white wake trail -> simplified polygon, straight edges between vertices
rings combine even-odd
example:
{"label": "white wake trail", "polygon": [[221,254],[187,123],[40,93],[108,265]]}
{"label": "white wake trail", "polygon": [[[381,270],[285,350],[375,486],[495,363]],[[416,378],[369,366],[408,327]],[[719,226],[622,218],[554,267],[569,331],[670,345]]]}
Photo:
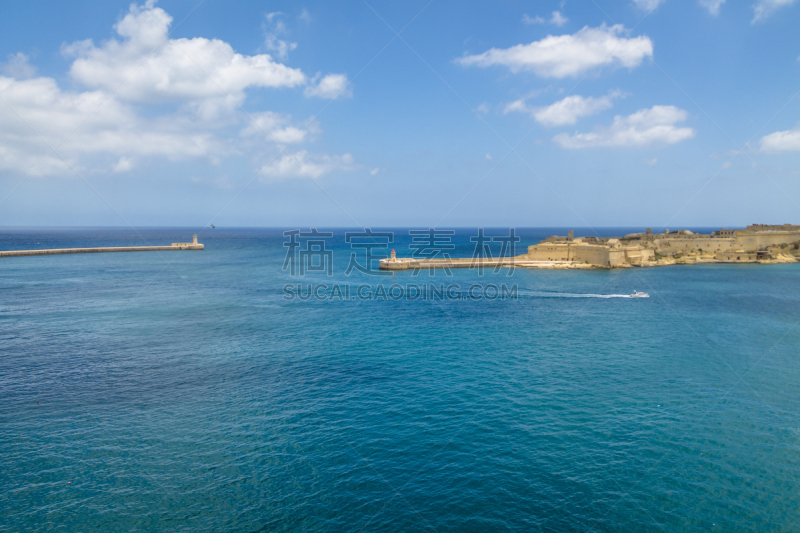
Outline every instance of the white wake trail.
{"label": "white wake trail", "polygon": [[520,293],[534,297],[547,298],[599,298],[603,299],[616,298],[632,298],[631,294],[594,294],[572,293],[548,292],[536,291],[525,289],[520,289]]}

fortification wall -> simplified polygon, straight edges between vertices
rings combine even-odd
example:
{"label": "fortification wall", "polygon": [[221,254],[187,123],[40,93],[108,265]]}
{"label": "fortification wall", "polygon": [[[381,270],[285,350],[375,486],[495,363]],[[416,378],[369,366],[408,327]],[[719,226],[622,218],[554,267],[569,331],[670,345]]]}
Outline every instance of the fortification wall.
{"label": "fortification wall", "polygon": [[688,239],[684,238],[676,239],[668,238],[664,238],[654,241],[659,252],[665,255],[670,255],[680,252],[695,252],[701,249],[705,252],[715,252],[732,250],[736,248],[735,238],[719,238],[704,237],[700,238],[692,238]]}
{"label": "fortification wall", "polygon": [[571,246],[566,244],[557,244],[541,243],[543,244],[533,245],[528,247],[528,256],[529,260],[538,261],[568,261],[572,260],[572,253]]}
{"label": "fortification wall", "polygon": [[604,246],[580,244],[559,244],[543,243],[528,247],[528,259],[534,261],[574,261],[580,263],[586,263],[603,266],[618,266],[626,262],[625,251],[621,249],[610,249]]}
{"label": "fortification wall", "polygon": [[751,251],[752,250],[761,250],[765,249],[769,246],[784,244],[789,244],[800,241],[800,232],[776,232],[768,232],[750,233],[738,232],[735,238],[736,243],[735,248]]}
{"label": "fortification wall", "polygon": [[575,255],[574,260],[578,262],[584,262],[596,265],[612,267],[619,266],[625,262],[625,252],[620,249],[613,249],[597,246],[580,246],[575,248]]}
{"label": "fortification wall", "polygon": [[633,265],[641,264],[644,261],[649,261],[654,260],[655,251],[650,249],[642,248],[638,248],[630,249],[624,248],[625,261]]}
{"label": "fortification wall", "polygon": [[755,262],[757,258],[757,253],[754,251],[750,252],[734,251],[728,251],[724,252],[719,252],[715,254],[715,259],[719,261],[732,262]]}

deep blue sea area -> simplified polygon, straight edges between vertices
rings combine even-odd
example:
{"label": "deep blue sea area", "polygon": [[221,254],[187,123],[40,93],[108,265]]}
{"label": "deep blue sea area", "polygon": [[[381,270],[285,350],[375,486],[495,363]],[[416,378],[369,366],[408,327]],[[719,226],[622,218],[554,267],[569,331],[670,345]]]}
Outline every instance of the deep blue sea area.
{"label": "deep blue sea area", "polygon": [[[197,230],[205,251],[118,253],[0,258],[0,531],[597,531],[800,531],[800,265],[707,265],[608,270],[462,270],[378,275],[349,268],[351,252],[363,258],[367,248],[353,248],[340,228],[319,247],[299,239],[311,267],[292,275],[284,229],[45,229],[0,229],[0,250],[88,246],[160,245],[189,240]],[[478,286],[476,298],[381,297],[377,286]],[[451,237],[453,257],[472,256],[477,230],[460,229]],[[562,229],[517,229],[518,251]],[[408,257],[414,244],[407,229],[395,229],[391,248]],[[333,286],[368,286],[360,298],[334,298]],[[517,286],[515,296],[499,298],[486,286]],[[596,232],[604,237],[643,229],[605,228]],[[649,292],[650,299],[616,298],[636,290]],[[487,229],[485,235],[506,235],[509,230]],[[576,228],[576,235],[596,234]]]}

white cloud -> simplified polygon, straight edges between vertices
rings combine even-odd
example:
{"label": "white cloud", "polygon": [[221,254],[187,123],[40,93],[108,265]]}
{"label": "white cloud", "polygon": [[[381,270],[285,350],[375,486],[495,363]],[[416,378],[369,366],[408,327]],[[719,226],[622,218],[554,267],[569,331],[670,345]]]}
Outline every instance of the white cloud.
{"label": "white cloud", "polygon": [[118,161],[112,168],[112,172],[121,173],[130,171],[133,167],[133,162],[130,158],[123,156]]}
{"label": "white cloud", "polygon": [[496,65],[506,66],[514,73],[521,71],[532,71],[541,77],[556,78],[575,77],[602,66],[634,68],[640,65],[644,59],[653,56],[653,43],[647,36],[631,38],[621,37],[626,31],[622,24],[608,27],[604,24],[596,28],[584,27],[573,35],[548,36],[541,40],[504,49],[493,48],[481,54],[461,57],[455,61],[461,65],[485,67]]}
{"label": "white cloud", "polygon": [[319,133],[319,128],[314,121],[307,127],[300,127],[291,124],[291,116],[273,112],[251,113],[250,115],[251,119],[248,124],[241,132],[242,136],[264,135],[268,140],[281,145],[304,143],[311,134]]}
{"label": "white cloud", "polygon": [[645,11],[651,11],[656,9],[659,5],[666,0],[633,0],[634,4],[639,8]]}
{"label": "white cloud", "polygon": [[674,106],[654,106],[649,109],[642,109],[629,116],[616,116],[610,128],[599,129],[592,133],[560,134],[554,137],[554,141],[562,147],[572,149],[592,147],[640,147],[644,146],[674,144],[693,137],[696,133],[694,129],[686,127],[678,127],[674,124],[687,120],[688,116],[687,112]]}
{"label": "white cloud", "polygon": [[751,23],[755,23],[765,19],[781,8],[790,6],[798,0],[759,0],[753,5],[754,13],[754,17]]}
{"label": "white cloud", "polygon": [[623,96],[621,92],[616,91],[599,98],[576,95],[569,96],[546,107],[528,107],[524,99],[515,101],[507,105],[504,112],[522,112],[530,114],[541,124],[549,127],[575,124],[582,117],[589,116],[613,107],[613,99]]}
{"label": "white cloud", "polygon": [[718,16],[720,11],[721,6],[727,1],[725,0],[698,0],[700,5],[708,10],[709,13],[713,16]]}
{"label": "white cloud", "polygon": [[562,26],[568,22],[568,19],[562,15],[559,11],[554,11],[551,16],[550,23],[558,27]]}
{"label": "white cloud", "polygon": [[552,126],[571,125],[576,123],[581,117],[592,115],[604,110],[609,109],[613,106],[612,96],[607,96],[599,98],[586,98],[576,95],[567,97],[547,107],[538,109],[534,112],[534,116],[538,122],[546,126]]}
{"label": "white cloud", "polygon": [[376,168],[371,169],[369,172],[371,176],[376,176],[380,171],[380,169],[376,167]]}
{"label": "white cloud", "polygon": [[[15,54],[2,68],[14,77],[0,76],[0,94],[8,105],[0,104],[0,171],[37,175],[71,175],[73,171],[129,172],[147,157],[177,161],[194,159],[216,164],[224,157],[247,154],[263,160],[290,142],[307,142],[320,132],[315,122],[306,128],[293,122],[290,116],[271,112],[252,113],[255,123],[248,123],[246,114],[236,110],[236,102],[244,99],[247,87],[291,87],[310,83],[306,74],[273,61],[269,55],[245,56],[238,54],[225,42],[201,38],[169,40],[163,33],[173,19],[150,0],[142,6],[132,5],[128,14],[114,26],[121,40],[113,39],[96,46],[89,40],[62,47],[65,53],[75,56],[70,72],[75,80],[93,88],[82,92],[62,90],[52,77],[26,78],[36,73],[24,54]],[[301,158],[312,173],[329,168],[344,168],[353,163],[351,156],[310,155],[302,151]],[[345,75],[330,75],[312,85],[321,95],[347,81]],[[183,53],[184,49],[234,97],[229,98]],[[259,139],[265,132],[274,142]],[[54,147],[58,152],[47,157]]]}
{"label": "white cloud", "polygon": [[349,82],[347,76],[343,74],[329,74],[316,81],[321,74],[318,74],[309,86],[305,89],[304,94],[308,97],[316,97],[328,99],[335,99],[343,97],[352,97],[352,92],[349,86]]}
{"label": "white cloud", "polygon": [[658,160],[657,158],[653,158],[644,161],[644,164],[648,166],[655,166],[658,164]]}
{"label": "white cloud", "polygon": [[[0,170],[12,170],[26,173],[32,171],[53,148],[59,146],[58,150],[73,167],[78,166],[80,156],[94,154],[160,156],[175,160],[189,157],[200,158],[224,151],[223,147],[210,132],[194,127],[188,121],[180,119],[146,119],[138,117],[131,107],[99,91],[76,93],[61,92],[53,78],[37,78],[23,81],[0,76],[0,92],[8,105],[0,105]],[[40,175],[70,172],[68,166],[54,155],[38,168],[34,174]]]}
{"label": "white cloud", "polygon": [[29,57],[20,51],[15,54],[9,54],[6,63],[0,64],[0,72],[12,77],[20,79],[25,79],[34,77],[36,73],[36,68],[29,64]]}
{"label": "white cloud", "polygon": [[550,20],[546,20],[540,16],[532,17],[526,14],[523,14],[522,21],[525,25],[526,24],[532,25],[549,23],[558,27],[562,26],[568,22],[568,19],[559,11],[553,11]]}
{"label": "white cloud", "polygon": [[303,8],[298,18],[306,23],[310,23],[311,19],[310,14],[307,8]]}
{"label": "white cloud", "polygon": [[512,112],[517,112],[530,113],[532,109],[527,106],[525,97],[509,103],[506,105],[503,112],[506,114]]}
{"label": "white cloud", "polygon": [[315,179],[331,172],[339,170],[352,170],[357,168],[351,155],[347,153],[340,156],[314,156],[309,154],[304,150],[291,154],[285,154],[271,163],[262,167],[262,175],[267,178],[283,179],[296,178],[311,178]]}
{"label": "white cloud", "polygon": [[70,68],[70,75],[77,81],[89,87],[113,90],[119,98],[144,103],[184,100],[222,99],[228,94],[238,103],[244,99],[244,90],[250,87],[293,87],[305,84],[307,79],[303,72],[276,62],[267,54],[247,56],[235,52],[229,43],[216,39],[194,38],[169,39],[166,35],[173,18],[149,0],[144,6],[131,5],[130,12],[114,26],[121,40],[111,39],[96,47],[91,41],[82,41],[63,47],[64,54],[77,57]]}
{"label": "white cloud", "polygon": [[288,59],[288,52],[296,49],[297,43],[286,41],[278,38],[289,33],[284,22],[278,18],[284,14],[280,12],[273,12],[265,15],[267,25],[265,39],[265,45],[267,50],[274,51],[277,58],[282,61]]}
{"label": "white cloud", "polygon": [[527,14],[523,14],[522,21],[525,24],[531,24],[529,25],[538,24],[543,24],[546,22],[545,19],[539,16],[531,17]]}
{"label": "white cloud", "polygon": [[761,151],[766,152],[800,151],[800,127],[793,130],[781,131],[776,132],[763,137],[760,142],[761,146]]}

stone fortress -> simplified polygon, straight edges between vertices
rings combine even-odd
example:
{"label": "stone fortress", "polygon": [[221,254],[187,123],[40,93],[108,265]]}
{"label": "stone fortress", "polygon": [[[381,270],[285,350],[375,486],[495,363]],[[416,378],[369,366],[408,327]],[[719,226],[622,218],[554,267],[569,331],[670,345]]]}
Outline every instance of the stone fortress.
{"label": "stone fortress", "polygon": [[418,269],[494,267],[498,266],[524,268],[555,269],[623,268],[683,264],[718,263],[792,263],[800,261],[800,225],[773,225],[753,224],[744,229],[722,229],[707,235],[684,230],[674,232],[654,233],[649,229],[643,233],[635,233],[616,238],[574,237],[574,231],[569,231],[567,236],[551,236],[537,244],[528,247],[527,253],[514,257],[478,259],[462,258],[437,258],[431,259],[397,258],[393,250],[390,258],[380,259],[380,268],[386,270],[414,270]]}
{"label": "stone fortress", "polygon": [[654,233],[649,229],[644,233],[636,233],[617,238],[575,237],[571,230],[567,236],[552,236],[528,248],[528,253],[517,257],[522,260],[582,264],[605,268],[704,263],[778,263],[797,262],[800,257],[800,225],[771,225],[753,224],[744,229],[722,229],[707,235],[694,233],[688,230],[674,232]]}

